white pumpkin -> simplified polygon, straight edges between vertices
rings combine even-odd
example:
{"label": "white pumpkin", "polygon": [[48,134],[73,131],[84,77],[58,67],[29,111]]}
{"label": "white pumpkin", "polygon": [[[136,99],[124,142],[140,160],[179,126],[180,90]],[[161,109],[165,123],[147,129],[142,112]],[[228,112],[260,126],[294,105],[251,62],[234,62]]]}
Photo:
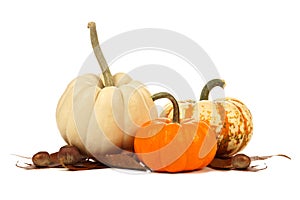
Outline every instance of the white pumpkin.
{"label": "white pumpkin", "polygon": [[138,128],[145,122],[157,117],[157,112],[150,93],[142,83],[131,79],[128,75],[121,73],[111,76],[110,72],[99,45],[96,33],[96,28],[94,23],[89,23],[89,27],[91,31],[91,39],[95,54],[103,72],[103,78],[94,74],[85,74],[74,79],[67,87],[58,103],[56,113],[56,117],[58,128],[64,140],[70,145],[75,146],[87,154],[95,157],[111,153],[117,153],[123,150],[133,150],[133,139]]}

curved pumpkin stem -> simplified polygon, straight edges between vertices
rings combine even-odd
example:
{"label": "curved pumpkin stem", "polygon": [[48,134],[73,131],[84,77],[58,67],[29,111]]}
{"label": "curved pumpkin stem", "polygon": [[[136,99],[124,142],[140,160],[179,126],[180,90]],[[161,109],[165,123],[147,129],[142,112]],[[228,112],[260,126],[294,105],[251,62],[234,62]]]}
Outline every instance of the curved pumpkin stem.
{"label": "curved pumpkin stem", "polygon": [[105,59],[99,44],[96,28],[96,24],[94,22],[90,22],[88,23],[88,27],[90,30],[90,36],[93,49],[95,55],[102,71],[102,72],[104,79],[105,86],[113,86],[114,84],[112,76],[107,63]]}
{"label": "curved pumpkin stem", "polygon": [[210,91],[215,87],[218,86],[224,89],[225,85],[226,85],[224,80],[220,79],[214,79],[210,80],[203,88],[200,96],[200,101],[203,100],[208,100]]}
{"label": "curved pumpkin stem", "polygon": [[177,101],[174,96],[173,97],[170,93],[164,92],[159,92],[161,93],[157,93],[151,96],[153,100],[154,101],[158,99],[165,98],[169,99],[171,102],[173,106],[173,120],[172,118],[173,123],[180,123],[180,119],[179,106]]}

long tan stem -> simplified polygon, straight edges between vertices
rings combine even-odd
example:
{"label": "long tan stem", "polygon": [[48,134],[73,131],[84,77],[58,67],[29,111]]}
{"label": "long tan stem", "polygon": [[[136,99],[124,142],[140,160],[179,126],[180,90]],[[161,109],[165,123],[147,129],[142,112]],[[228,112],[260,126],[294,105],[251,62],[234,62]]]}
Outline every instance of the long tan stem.
{"label": "long tan stem", "polygon": [[107,63],[105,59],[99,44],[96,28],[96,24],[94,22],[90,22],[88,23],[88,27],[90,30],[90,36],[93,49],[95,55],[102,71],[102,72],[104,79],[104,83],[106,87],[114,85],[112,76]]}

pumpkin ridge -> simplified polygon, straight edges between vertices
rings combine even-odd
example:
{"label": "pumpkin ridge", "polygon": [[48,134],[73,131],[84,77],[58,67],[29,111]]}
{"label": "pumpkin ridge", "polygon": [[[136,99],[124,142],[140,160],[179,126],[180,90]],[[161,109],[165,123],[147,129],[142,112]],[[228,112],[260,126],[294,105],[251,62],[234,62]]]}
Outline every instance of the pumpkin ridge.
{"label": "pumpkin ridge", "polygon": [[[94,108],[93,110],[97,97],[98,98],[100,91],[101,93],[101,88],[100,88],[96,86],[89,86],[88,89],[88,91],[86,87],[84,87],[77,92],[75,96],[71,95],[73,96],[72,100],[73,106],[72,105],[73,114],[73,118],[75,126],[77,130],[77,134],[79,135],[80,139],[84,141],[84,138],[82,138],[82,135],[85,135],[86,131],[87,133],[88,125],[90,123],[84,123],[86,124],[82,125],[84,130],[78,127],[78,124],[82,124],[83,123],[81,115],[85,112],[90,113],[88,116],[88,119],[83,119],[86,120],[88,121],[86,122],[90,122],[91,116],[94,112]],[[85,99],[85,105],[90,105],[88,106],[78,106],[80,102],[82,102],[83,99]],[[93,90],[93,97],[89,96],[90,90]],[[88,102],[86,101],[87,99],[85,98],[88,98]],[[93,98],[93,100],[89,99],[92,98]],[[86,110],[89,109],[89,111]],[[76,104],[74,103],[77,102]],[[76,109],[75,107],[76,105]],[[76,110],[76,114],[75,112]]]}
{"label": "pumpkin ridge", "polygon": [[[244,118],[242,113],[238,106],[232,102],[227,100],[228,104],[232,104],[236,108],[239,113],[238,115],[240,116],[239,122],[238,126],[239,128],[237,132],[231,140],[235,142],[235,146],[234,150],[230,151],[233,152],[230,154],[234,154],[240,151],[243,146],[243,142],[245,137],[243,133],[245,132],[245,122],[245,118]],[[240,125],[243,124],[244,126],[243,128],[244,130],[241,130],[242,126]]]}
{"label": "pumpkin ridge", "polygon": [[[86,150],[86,152],[87,152],[93,156],[96,156],[92,154],[95,152],[91,153],[90,151],[90,147],[86,147],[87,143],[88,144],[89,139],[89,135],[90,131],[95,127],[92,127],[93,123],[98,120],[96,115],[95,108],[96,101],[94,101],[91,107],[92,107],[92,110],[89,116],[88,122],[86,126],[86,130],[84,134],[82,134],[86,137],[84,139],[80,133],[78,133],[78,135],[84,142],[83,146]],[[94,132],[94,134],[99,134],[100,127],[97,123],[97,132]],[[98,96],[94,99],[98,99],[100,91],[97,95]]]}
{"label": "pumpkin ridge", "polygon": [[[186,143],[184,146],[185,146],[185,149],[183,149],[182,153],[177,160],[174,161],[175,164],[176,162],[177,169],[174,170],[177,171],[186,171],[191,169],[187,164],[188,159],[189,155],[189,152],[191,152],[191,148],[194,142],[195,135],[196,137],[198,133],[198,129],[196,129],[194,135],[191,140],[186,142],[187,138],[191,138],[186,136],[187,135],[186,131],[183,131],[183,126],[187,124],[183,124],[182,127],[182,135],[181,133],[182,139],[184,139]],[[188,132],[188,134],[193,134],[190,132]],[[180,160],[180,164],[179,162]],[[197,124],[196,125],[197,127]]]}
{"label": "pumpkin ridge", "polygon": [[[228,135],[226,131],[223,131],[228,129],[228,120],[226,116],[225,115],[225,119],[224,119],[222,127],[219,133],[218,134],[218,147],[217,154],[222,154],[225,148],[226,150],[227,148],[227,141],[230,141],[228,137]],[[226,145],[226,147],[223,146]]]}
{"label": "pumpkin ridge", "polygon": [[218,146],[217,155],[223,154],[223,152],[230,152],[231,154],[231,150],[228,150],[229,146],[229,143],[227,142],[231,141],[232,134],[230,128],[230,124],[231,122],[229,120],[228,113],[226,105],[227,102],[220,100],[219,100],[215,102],[217,107],[219,117],[220,116],[221,116],[222,126],[219,133],[218,134]]}
{"label": "pumpkin ridge", "polygon": [[[62,111],[62,108],[65,108],[67,104],[72,104],[71,100],[69,103],[69,98],[66,97],[68,97],[70,92],[73,92],[70,90],[68,90],[67,93],[60,98],[59,103],[56,110],[56,118],[60,120],[57,120],[57,123],[58,128],[61,132],[64,139],[66,140],[66,130],[67,124],[65,123],[58,123],[59,122],[68,120],[69,117],[65,117],[61,116],[64,115]],[[65,116],[69,116],[69,113],[72,111],[69,109],[64,109],[64,112],[66,112]],[[63,105],[65,106],[62,107],[62,105]],[[73,107],[73,105],[70,106]],[[61,107],[60,105],[61,104]]]}
{"label": "pumpkin ridge", "polygon": [[[252,121],[252,115],[250,111],[246,106],[245,104],[238,100],[234,98],[230,98],[230,101],[237,105],[237,106],[241,111],[241,112],[245,118],[246,121],[245,127],[247,127],[247,129],[244,129],[249,133],[251,133],[253,128]],[[249,125],[247,122],[250,122]],[[247,118],[248,116],[249,118],[249,119]],[[242,109],[243,108],[245,109]]]}
{"label": "pumpkin ridge", "polygon": [[[144,89],[144,84],[143,84],[138,81],[133,80],[132,82],[136,84],[138,84],[138,88],[135,88],[135,92],[139,93],[142,98],[141,99],[142,102],[144,106],[148,108],[151,106],[156,106],[153,103],[150,92],[149,91]],[[154,118],[153,117],[157,118],[158,116],[157,112],[155,111],[157,110],[153,110],[156,112],[152,114],[151,112],[145,113],[149,116],[146,116],[150,119]],[[139,127],[141,125],[143,125],[139,123]],[[149,108],[151,109],[153,109],[153,107]],[[149,101],[146,100],[148,99]],[[156,116],[153,116],[154,115]]]}
{"label": "pumpkin ridge", "polygon": [[65,89],[65,92],[64,93],[60,98],[57,105],[56,110],[56,115],[60,114],[62,113],[57,111],[60,111],[64,104],[65,104],[66,100],[67,97],[71,95],[68,94],[73,91],[68,88],[72,88],[71,87],[73,88],[74,83],[76,80],[77,79],[73,79],[68,85]]}
{"label": "pumpkin ridge", "polygon": [[[228,98],[229,101],[236,106],[239,111],[240,111],[241,115],[240,115],[243,119],[244,127],[244,131],[241,131],[240,129],[240,133],[243,137],[242,138],[242,142],[241,142],[237,151],[238,152],[245,148],[245,147],[249,140],[248,136],[252,133],[251,124],[248,125],[247,122],[250,121],[251,121],[251,114],[250,112],[247,108],[243,103],[239,101],[232,98]],[[249,121],[246,116],[246,115],[249,115]],[[241,107],[242,105],[245,109],[243,109]],[[245,108],[248,112],[249,111],[248,113],[247,111],[246,113]]]}
{"label": "pumpkin ridge", "polygon": [[[143,108],[144,108],[148,111],[149,104],[145,101],[146,96],[143,92],[144,90],[144,86],[140,83],[134,80],[129,83],[121,86],[118,88],[121,92],[122,96],[122,101],[124,105],[124,108],[123,115],[126,116],[124,122],[124,127],[120,128],[123,129],[125,135],[126,134],[131,137],[134,137],[134,135],[136,131],[143,123],[149,119],[151,119],[150,113],[142,113],[138,116],[133,116],[129,114],[132,113],[137,113],[141,112],[141,106]],[[127,128],[127,124],[132,124],[131,129],[135,129],[133,130],[128,130]],[[149,98],[151,98],[150,95],[149,93]]]}
{"label": "pumpkin ridge", "polygon": [[[72,87],[72,89],[67,88],[67,90],[63,96],[64,96],[60,103],[61,103],[61,107],[57,108],[59,112],[63,106],[64,108],[66,105],[66,103],[70,104],[70,109],[65,110],[63,113],[57,112],[59,116],[59,117],[63,117],[61,115],[67,116],[71,115],[73,116],[75,115],[74,110],[74,105],[75,107],[77,101],[78,95],[79,94],[83,93],[85,88],[83,87],[78,87],[81,89],[75,94],[74,93],[76,85],[77,83],[83,80],[75,79],[69,84],[74,87]],[[76,119],[75,119],[71,117],[65,117],[65,123],[59,123],[59,126],[61,131],[65,137],[66,142],[70,142],[73,144],[81,143],[82,142],[77,139],[72,141],[73,136],[77,134],[78,132],[77,124]],[[86,75],[84,75],[80,77],[80,79],[84,79]],[[61,124],[65,124],[65,128],[62,128]],[[76,96],[72,98],[69,98],[69,96],[73,96],[74,95]]]}
{"label": "pumpkin ridge", "polygon": [[[189,147],[185,152],[185,154],[184,154],[186,158],[185,160],[184,167],[185,171],[189,171],[194,169],[198,169],[199,167],[199,157],[198,155],[200,150],[202,146],[202,144],[199,146],[197,146],[199,142],[200,138],[198,131],[199,131],[198,128],[200,128],[200,125],[198,125],[196,135],[195,133],[194,138],[193,140],[189,146]],[[196,160],[192,158],[197,158]]]}
{"label": "pumpkin ridge", "polygon": [[[159,140],[160,146],[160,150],[159,148],[160,154],[160,161],[163,165],[163,168],[159,170],[161,171],[166,171],[170,172],[181,171],[183,170],[181,166],[182,161],[186,151],[188,147],[185,147],[184,151],[180,153],[178,153],[177,148],[178,150],[178,145],[173,145],[180,141],[184,138],[183,135],[184,134],[181,125],[176,123],[170,123],[172,124],[167,124],[165,127],[165,131],[168,127],[173,126],[175,130],[176,129],[178,130],[176,131],[171,131],[173,132],[166,131],[160,132],[160,138],[156,139]],[[175,152],[173,151],[171,150],[175,150]]]}
{"label": "pumpkin ridge", "polygon": [[[133,140],[133,136],[129,135],[126,130],[127,130],[126,123],[126,121],[127,117],[125,118],[123,118],[122,123],[123,127],[121,126],[120,128],[119,124],[117,125],[121,130],[123,134],[122,135],[122,142],[121,147],[124,149],[129,150],[131,151],[132,149],[128,147],[128,144],[128,143],[133,144]],[[122,115],[125,116],[127,116],[126,109],[127,106],[126,106],[128,102],[125,102],[124,94],[124,90],[123,92],[122,88],[130,84],[131,82],[130,80],[130,82],[124,85],[122,85],[117,88],[120,92],[121,99],[121,103],[123,106],[123,111]],[[133,146],[134,145],[129,145],[129,146]],[[131,139],[132,141],[130,141]],[[129,141],[131,142],[128,142]]]}
{"label": "pumpkin ridge", "polygon": [[[69,96],[73,96],[76,84],[78,84],[77,81],[84,76],[85,76],[87,75],[82,75],[82,76],[75,78],[69,83],[65,89],[65,92],[64,93],[59,100],[58,104],[57,105],[56,111],[60,116],[61,112],[57,112],[59,111],[62,110],[60,109],[66,105],[64,104],[68,101],[66,100]],[[73,99],[72,101],[72,109],[73,107]],[[84,88],[83,86],[81,90],[84,90]]]}

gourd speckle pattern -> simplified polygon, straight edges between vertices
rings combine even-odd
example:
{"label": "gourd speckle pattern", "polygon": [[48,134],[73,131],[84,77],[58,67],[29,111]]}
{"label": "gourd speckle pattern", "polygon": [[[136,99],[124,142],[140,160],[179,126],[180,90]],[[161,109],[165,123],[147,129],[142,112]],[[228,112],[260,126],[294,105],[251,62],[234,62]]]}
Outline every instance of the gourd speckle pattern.
{"label": "gourd speckle pattern", "polygon": [[[178,102],[179,104],[181,116],[182,119],[187,118],[192,118],[197,119],[208,122],[210,126],[216,130],[218,140],[218,144],[217,157],[229,157],[235,154],[243,149],[247,145],[251,138],[253,133],[253,127],[252,116],[248,108],[240,101],[234,98],[227,98],[222,99],[217,99],[213,101],[203,100],[198,102],[189,100],[183,101]],[[171,104],[167,104],[161,114],[162,117],[172,118],[173,110]]]}

